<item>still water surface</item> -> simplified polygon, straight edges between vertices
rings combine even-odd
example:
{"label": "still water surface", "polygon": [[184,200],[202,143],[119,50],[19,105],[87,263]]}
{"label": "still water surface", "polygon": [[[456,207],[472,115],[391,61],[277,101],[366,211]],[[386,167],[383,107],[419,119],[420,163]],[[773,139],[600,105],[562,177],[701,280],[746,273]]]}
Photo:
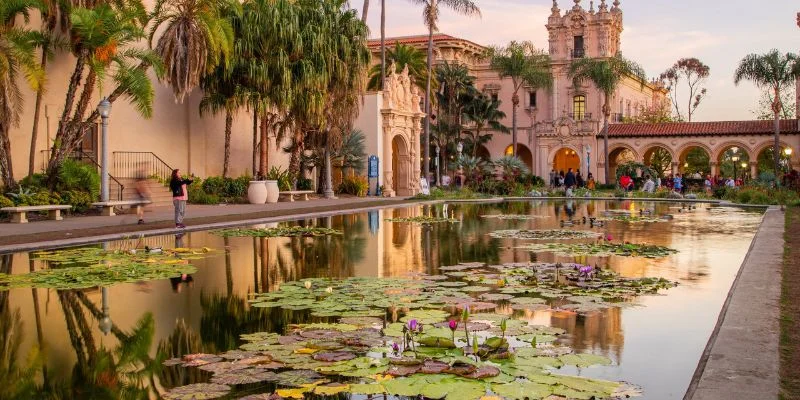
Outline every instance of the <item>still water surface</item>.
{"label": "still water surface", "polygon": [[[239,347],[239,334],[263,331],[282,332],[289,323],[308,322],[309,314],[248,307],[247,297],[253,293],[275,291],[282,283],[309,277],[403,277],[413,273],[438,274],[441,266],[477,261],[491,263],[542,261],[578,262],[610,268],[626,277],[662,277],[681,283],[678,287],[638,299],[639,307],[613,308],[586,315],[554,311],[516,312],[513,317],[566,329],[565,342],[577,351],[609,356],[614,365],[579,369],[564,367],[564,373],[635,383],[643,388],[646,399],[682,399],[729,289],[759,225],[762,213],[700,204],[693,210],[681,210],[680,203],[569,201],[534,201],[481,205],[460,204],[408,207],[292,222],[298,224],[330,227],[344,231],[342,236],[311,238],[224,238],[204,232],[147,238],[140,245],[171,247],[208,247],[227,250],[224,254],[193,262],[199,272],[183,278],[112,286],[103,290],[61,291],[42,289],[16,289],[0,293],[0,334],[4,340],[3,360],[21,370],[31,365],[40,385],[46,380],[48,387],[73,387],[60,398],[82,398],[78,365],[89,363],[99,349],[118,349],[120,335],[130,332],[145,315],[151,314],[155,322],[149,356],[158,357],[159,349],[171,348],[172,356],[188,352],[216,353]],[[543,253],[535,254],[516,248],[527,241],[491,238],[486,234],[497,229],[558,229],[560,220],[602,215],[608,209],[628,210],[635,216],[640,208],[655,209],[657,214],[673,214],[674,220],[664,223],[638,223],[612,222],[595,230],[632,243],[646,242],[676,248],[680,253],[660,259],[612,257],[566,257]],[[27,252],[1,256],[3,271],[22,273],[46,267],[39,261],[31,261]],[[419,225],[387,222],[386,218],[446,214],[461,220],[458,224]],[[145,384],[154,384],[161,389],[191,383],[203,378],[184,373],[158,376]],[[535,214],[548,217],[517,221],[481,218],[481,214]],[[5,367],[0,369],[0,381],[11,385],[23,383]],[[136,245],[135,240],[106,243],[109,248],[128,248]],[[43,349],[41,366],[26,363],[38,348]],[[569,229],[589,229],[588,225],[577,225]]]}

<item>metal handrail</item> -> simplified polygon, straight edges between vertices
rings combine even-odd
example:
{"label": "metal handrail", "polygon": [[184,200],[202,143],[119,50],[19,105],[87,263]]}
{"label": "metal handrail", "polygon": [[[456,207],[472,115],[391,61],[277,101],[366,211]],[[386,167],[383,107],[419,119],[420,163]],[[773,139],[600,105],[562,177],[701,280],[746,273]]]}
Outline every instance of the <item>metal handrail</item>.
{"label": "metal handrail", "polygon": [[[76,160],[81,161],[89,160],[96,168],[100,169],[101,165],[90,155],[86,153],[81,149],[75,149],[68,157]],[[121,201],[123,198],[124,185],[115,177],[109,173],[109,177],[117,186],[117,190],[118,194],[117,198]],[[39,151],[44,154],[43,159],[43,163],[42,170],[45,171],[46,169],[47,161],[45,161],[49,159],[49,149]]]}
{"label": "metal handrail", "polygon": [[114,151],[113,154],[113,162],[115,174],[123,178],[144,178],[152,176],[156,176],[163,182],[169,181],[173,168],[153,152]]}

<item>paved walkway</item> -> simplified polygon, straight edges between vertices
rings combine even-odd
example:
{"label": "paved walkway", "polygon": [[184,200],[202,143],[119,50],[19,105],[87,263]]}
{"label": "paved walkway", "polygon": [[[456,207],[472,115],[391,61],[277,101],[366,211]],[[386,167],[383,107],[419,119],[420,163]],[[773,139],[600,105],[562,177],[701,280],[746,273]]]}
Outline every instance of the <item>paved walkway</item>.
{"label": "paved walkway", "polygon": [[[36,221],[25,224],[0,223],[0,253],[33,249],[52,246],[74,245],[103,240],[111,240],[134,234],[155,235],[175,232],[173,207],[152,207],[146,210],[145,216],[146,224],[138,226],[136,213],[119,215],[111,217],[97,216],[66,217],[61,221]],[[409,200],[400,198],[380,198],[368,197],[362,198],[317,199],[307,201],[285,202],[263,205],[240,204],[234,205],[188,205],[186,212],[186,230],[200,230],[240,224],[244,221],[269,221],[329,215],[357,210],[387,207],[410,202]]]}
{"label": "paved walkway", "polygon": [[771,207],[766,214],[723,307],[719,320],[706,348],[685,398],[689,400],[774,399],[778,398],[780,388],[779,375],[779,325],[781,278],[784,238],[784,213]]}

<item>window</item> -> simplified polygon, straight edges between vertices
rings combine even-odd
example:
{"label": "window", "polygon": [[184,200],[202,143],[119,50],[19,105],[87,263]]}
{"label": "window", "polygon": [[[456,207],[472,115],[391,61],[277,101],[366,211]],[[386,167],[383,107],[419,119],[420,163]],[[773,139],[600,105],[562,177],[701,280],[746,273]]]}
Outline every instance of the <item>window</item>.
{"label": "window", "polygon": [[629,101],[627,101],[626,108],[626,116],[629,117],[631,116],[631,102]]}
{"label": "window", "polygon": [[491,93],[491,99],[496,102],[497,100],[498,102],[499,96],[498,98],[498,93]]}
{"label": "window", "polygon": [[583,120],[585,116],[586,106],[586,99],[584,95],[578,95],[573,97],[573,120]]}
{"label": "window", "polygon": [[584,57],[584,37],[582,36],[574,36],[573,51],[573,58],[579,58]]}
{"label": "window", "polygon": [[529,93],[529,107],[532,108],[536,107],[537,105],[536,91],[532,91],[530,92]]}

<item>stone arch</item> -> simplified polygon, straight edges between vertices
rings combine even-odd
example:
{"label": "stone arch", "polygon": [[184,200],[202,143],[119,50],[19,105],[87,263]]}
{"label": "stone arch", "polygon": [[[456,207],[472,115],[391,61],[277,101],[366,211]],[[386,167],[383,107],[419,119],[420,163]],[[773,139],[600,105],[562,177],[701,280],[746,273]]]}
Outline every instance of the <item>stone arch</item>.
{"label": "stone arch", "polygon": [[[642,156],[642,163],[652,168],[663,177],[666,177],[672,174],[672,166],[675,161],[676,163],[676,157],[674,151],[668,146],[662,143],[651,143],[645,147]],[[653,166],[653,156],[656,150],[662,150],[668,153],[670,158],[669,161],[663,160],[659,160],[660,162]]]}
{"label": "stone arch", "polygon": [[641,157],[638,151],[637,151],[631,146],[627,144],[623,143],[614,143],[609,145],[609,156],[616,151],[621,149],[625,149],[631,151],[634,157],[634,161],[641,162]]}
{"label": "stone arch", "polygon": [[653,150],[658,147],[662,148],[670,153],[672,160],[676,160],[677,157],[673,147],[661,142],[651,142],[646,144],[643,148],[642,157],[642,161],[644,162],[646,158],[647,153]]}
{"label": "stone arch", "polygon": [[[714,154],[711,149],[707,144],[693,141],[684,144],[677,150],[678,159],[676,160],[678,163],[678,171],[683,174],[690,173],[694,174],[696,173],[702,176],[711,173],[711,169],[712,155]],[[703,151],[707,159],[706,165],[689,165],[687,158],[689,154],[693,149],[699,149]],[[687,171],[687,168],[692,169]]]}
{"label": "stone arch", "polygon": [[580,169],[581,161],[581,154],[579,150],[572,146],[568,145],[564,145],[555,149],[551,153],[550,160],[551,160],[550,164],[552,169],[556,170],[556,172],[567,172],[569,168],[572,168],[574,172]]}
{"label": "stone arch", "polygon": [[608,160],[609,175],[611,179],[615,179],[616,175],[616,170],[620,162],[618,159],[624,152],[629,152],[629,161],[635,161],[637,162],[641,160],[638,154],[633,148],[628,145],[624,144],[617,144],[610,146]]}
{"label": "stone arch", "polygon": [[[517,143],[517,157],[524,162],[527,167],[528,167],[529,171],[533,171],[533,160],[532,153],[528,147],[520,143]],[[510,145],[505,148],[504,155],[513,155],[513,145]]]}
{"label": "stone arch", "polygon": [[756,159],[754,158],[758,155],[753,153],[752,149],[746,144],[742,141],[736,140],[732,140],[721,143],[720,145],[716,146],[715,153],[712,154],[712,161],[719,162],[721,158],[727,150],[733,147],[736,147],[743,150],[747,155],[750,160]]}
{"label": "stone arch", "polygon": [[[738,140],[733,140],[724,142],[716,147],[716,151],[711,160],[713,164],[711,174],[716,177],[717,176],[724,178],[731,177],[735,179],[742,178],[746,178],[750,171],[750,162],[756,159],[749,146]],[[735,153],[731,149],[738,149]]]}
{"label": "stone arch", "polygon": [[[774,146],[774,139],[770,138],[771,139],[761,144],[756,147],[754,152],[756,156],[751,160],[755,162],[755,173],[760,175],[762,171],[772,171],[774,166],[770,162],[768,168],[764,166],[761,160],[762,156],[762,153]],[[790,145],[783,141],[779,141],[779,146],[782,153],[785,148],[791,148]],[[789,164],[788,168],[791,169],[791,160],[798,156],[794,152],[796,149],[793,148],[793,152],[791,156],[789,156]],[[784,160],[785,156],[781,154],[781,160]]]}
{"label": "stone arch", "polygon": [[478,158],[488,161],[491,161],[491,153],[484,145],[480,145],[476,153]]}
{"label": "stone arch", "polygon": [[397,134],[393,136],[391,143],[392,155],[391,161],[392,183],[392,188],[397,195],[403,196],[412,195],[413,188],[412,184],[413,174],[413,168],[409,146],[403,134]]}

